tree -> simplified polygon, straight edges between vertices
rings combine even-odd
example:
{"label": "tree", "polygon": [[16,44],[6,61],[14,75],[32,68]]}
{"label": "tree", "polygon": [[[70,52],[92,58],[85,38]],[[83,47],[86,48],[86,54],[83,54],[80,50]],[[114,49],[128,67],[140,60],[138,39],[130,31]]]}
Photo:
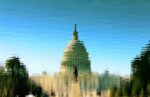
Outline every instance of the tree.
{"label": "tree", "polygon": [[113,87],[111,90],[110,95],[110,97],[115,97],[115,93],[117,92],[117,87]]}
{"label": "tree", "polygon": [[28,95],[29,90],[28,81],[28,73],[24,64],[19,61],[21,60],[17,57],[11,57],[11,58],[7,60],[5,65],[7,72],[6,70],[8,77],[9,75],[9,82],[8,80],[9,85],[8,94],[9,97],[13,97],[17,95],[20,97],[24,97],[27,93]]}
{"label": "tree", "polygon": [[34,83],[30,83],[33,81],[30,79],[29,80],[28,72],[25,65],[21,62],[19,58],[14,56],[15,57],[10,57],[10,58],[6,60],[5,67],[0,67],[0,97],[25,97],[25,95],[29,94],[29,91],[36,95],[36,97],[41,97],[42,93],[42,88],[37,84],[33,82]]}
{"label": "tree", "polygon": [[150,95],[150,82],[147,86],[147,90],[149,97]]}
{"label": "tree", "polygon": [[42,93],[42,89],[41,86],[34,82],[35,81],[30,80],[30,90],[33,95],[36,95],[36,97],[41,97]]}
{"label": "tree", "polygon": [[123,97],[129,97],[131,93],[131,85],[130,81],[127,81],[123,84],[122,89],[122,93]]}
{"label": "tree", "polygon": [[140,56],[135,57],[131,64],[131,69],[132,75],[131,73],[132,87],[132,94],[136,95],[137,94],[147,95],[148,91],[147,90],[147,86],[150,81],[150,75],[149,77],[150,69],[150,43],[146,45],[147,46],[143,48],[141,53]]}

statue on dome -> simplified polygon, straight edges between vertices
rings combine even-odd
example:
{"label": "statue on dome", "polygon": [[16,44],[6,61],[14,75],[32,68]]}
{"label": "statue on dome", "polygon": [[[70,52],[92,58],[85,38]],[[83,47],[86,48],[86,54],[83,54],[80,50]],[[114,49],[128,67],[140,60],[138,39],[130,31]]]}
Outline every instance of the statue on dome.
{"label": "statue on dome", "polygon": [[74,67],[74,73],[73,71],[74,75],[74,78],[77,83],[78,75],[78,70],[76,64]]}
{"label": "statue on dome", "polygon": [[75,40],[78,40],[78,35],[77,28],[77,24],[76,23],[74,29],[75,29],[73,33],[73,36]]}

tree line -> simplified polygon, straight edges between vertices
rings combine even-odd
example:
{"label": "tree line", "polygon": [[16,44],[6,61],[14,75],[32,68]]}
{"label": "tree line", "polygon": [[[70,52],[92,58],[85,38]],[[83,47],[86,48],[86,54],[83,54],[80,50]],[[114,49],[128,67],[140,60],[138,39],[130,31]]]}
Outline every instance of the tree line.
{"label": "tree line", "polygon": [[37,96],[35,97],[41,97],[42,93],[42,88],[37,84],[30,79],[29,76],[28,72],[24,63],[22,63],[18,57],[13,56],[6,60],[5,64],[4,66],[0,66],[0,97],[24,97],[30,93],[34,94],[35,95]]}
{"label": "tree line", "polygon": [[132,60],[131,65],[131,71],[130,80],[127,81],[121,80],[121,87],[119,88],[113,87],[111,90],[111,97],[150,97],[150,40],[149,43],[144,47],[142,49],[141,53]]}

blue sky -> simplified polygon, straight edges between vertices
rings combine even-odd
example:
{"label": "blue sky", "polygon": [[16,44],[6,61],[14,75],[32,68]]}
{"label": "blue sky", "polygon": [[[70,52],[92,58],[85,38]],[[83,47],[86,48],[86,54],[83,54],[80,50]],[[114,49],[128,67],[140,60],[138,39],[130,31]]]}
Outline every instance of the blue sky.
{"label": "blue sky", "polygon": [[135,56],[139,54],[143,46],[149,42],[150,38],[150,0],[0,0],[0,63],[4,64],[6,59],[11,56],[16,55],[20,57],[22,61],[26,64],[30,74],[39,73],[45,70],[51,73],[58,72],[60,69],[60,64],[63,53],[68,41],[72,39],[73,26],[76,22],[78,25],[79,38],[84,42],[90,57],[91,61],[91,66],[93,71],[101,73],[108,68],[110,72],[119,74],[126,75],[130,74],[130,65],[131,61]]}

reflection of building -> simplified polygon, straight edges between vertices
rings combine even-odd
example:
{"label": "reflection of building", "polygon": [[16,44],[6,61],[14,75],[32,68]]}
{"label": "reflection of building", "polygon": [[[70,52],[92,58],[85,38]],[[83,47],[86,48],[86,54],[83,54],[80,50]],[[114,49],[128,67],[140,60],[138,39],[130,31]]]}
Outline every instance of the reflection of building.
{"label": "reflection of building", "polygon": [[91,70],[91,64],[90,60],[88,56],[88,52],[87,52],[85,47],[82,41],[80,41],[78,37],[78,33],[75,26],[75,29],[73,33],[73,38],[68,44],[66,49],[65,49],[63,57],[61,61],[61,71],[53,75],[48,75],[46,74],[35,76],[32,77],[33,80],[40,84],[45,92],[50,95],[54,95],[57,97],[70,97],[71,87],[74,78],[73,75],[74,67],[76,64],[78,71],[78,82],[79,80],[82,96],[83,97],[95,97],[97,96],[97,92],[102,97],[109,97],[110,93],[110,89],[111,89],[114,87],[120,88],[123,85],[125,85],[126,81],[121,81],[120,76],[112,74],[110,74],[107,70],[101,75],[96,74],[98,73],[93,73]]}
{"label": "reflection of building", "polygon": [[88,52],[87,52],[85,47],[83,43],[83,42],[78,39],[78,33],[75,25],[75,29],[73,33],[73,38],[68,44],[66,49],[65,49],[63,57],[61,63],[61,71],[51,76],[46,75],[33,77],[32,78],[43,87],[44,91],[48,93],[49,94],[51,94],[52,91],[54,91],[57,97],[69,97],[70,95],[71,90],[71,86],[73,79],[73,75],[74,67],[76,64],[78,71],[78,80],[80,84],[81,92],[83,97],[91,97],[92,95],[95,97],[96,93],[97,90],[99,85],[98,84],[98,74],[94,73],[91,72],[90,61],[89,57],[88,56]]}
{"label": "reflection of building", "polygon": [[[60,97],[62,95],[66,97],[67,96],[71,94],[69,94],[71,91],[71,85],[73,81],[73,75],[67,74],[60,73],[56,74],[54,78],[55,78],[54,80],[55,90]],[[96,74],[89,73],[91,74],[80,74],[78,78],[78,82],[79,81],[82,94],[82,95],[86,95],[84,96],[83,97],[87,96],[87,94],[93,93],[95,90],[95,94],[98,87],[98,78]]]}
{"label": "reflection of building", "polygon": [[120,88],[121,84],[121,80],[119,75],[110,74],[108,70],[107,70],[103,73],[105,74],[102,74],[99,78],[99,87],[98,91],[101,91],[101,96],[104,97],[109,97],[110,95],[110,90],[114,88]]}
{"label": "reflection of building", "polygon": [[101,91],[109,89],[112,89],[113,87],[120,88],[120,76],[118,75],[110,74],[108,70],[107,70],[104,72],[105,73],[100,76],[99,88]]}
{"label": "reflection of building", "polygon": [[43,74],[41,75],[35,75],[30,78],[38,84],[41,85],[43,90],[45,90],[43,91],[48,94],[52,93],[48,91],[52,91],[53,87],[53,79],[54,79],[52,75]]}
{"label": "reflection of building", "polygon": [[83,42],[78,39],[78,33],[75,25],[75,29],[73,33],[73,38],[68,44],[66,49],[65,49],[63,57],[61,63],[61,71],[55,75],[54,76],[54,80],[55,90],[57,94],[59,97],[61,96],[68,97],[71,89],[71,85],[73,80],[73,76],[74,66],[76,65],[78,70],[79,76],[78,75],[78,80],[80,84],[81,91],[83,96],[87,96],[89,92],[90,93],[92,94],[94,90],[96,91],[98,87],[98,79],[97,74],[95,74],[91,72],[90,61],[88,55],[88,54],[85,47],[84,46]]}
{"label": "reflection of building", "polygon": [[86,74],[91,72],[90,63],[90,61],[88,57],[88,54],[85,47],[84,46],[83,42],[78,39],[78,31],[77,33],[76,28],[75,26],[75,31],[73,33],[73,38],[68,44],[67,48],[65,50],[64,55],[62,59],[61,66],[61,72],[69,73],[73,73],[74,65],[77,65],[78,69],[78,72],[81,74],[82,73]]}

